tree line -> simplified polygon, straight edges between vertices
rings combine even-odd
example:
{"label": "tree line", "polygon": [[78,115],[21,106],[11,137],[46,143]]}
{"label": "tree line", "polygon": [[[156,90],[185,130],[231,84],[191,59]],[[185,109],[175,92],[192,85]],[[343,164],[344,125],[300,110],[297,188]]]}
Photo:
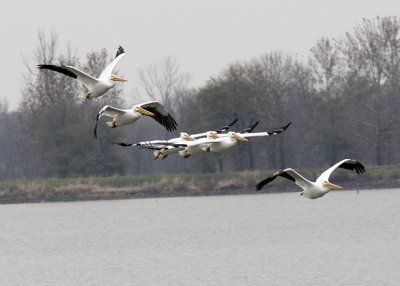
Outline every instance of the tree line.
{"label": "tree line", "polygon": [[311,49],[307,58],[289,55],[281,51],[271,51],[250,60],[231,64],[199,88],[189,87],[189,74],[181,72],[176,58],[168,57],[137,72],[141,85],[135,95],[135,101],[160,100],[179,123],[178,130],[193,133],[216,129],[238,118],[232,130],[239,130],[260,119],[260,123],[255,131],[262,131],[292,122],[291,127],[281,135],[242,142],[226,153],[199,154],[186,159],[171,156],[164,160],[152,160],[152,151],[116,146],[112,142],[131,142],[177,137],[179,132],[169,133],[152,121],[144,119],[130,126],[111,129],[101,124],[98,141],[93,138],[93,128],[98,111],[106,104],[125,108],[132,103],[124,102],[120,86],[111,90],[104,96],[87,102],[83,101],[83,88],[71,78],[52,72],[40,72],[34,67],[40,63],[73,65],[90,74],[98,75],[113,57],[105,50],[89,53],[83,62],[73,54],[70,47],[58,54],[58,37],[54,32],[47,35],[41,30],[38,35],[38,46],[34,52],[33,65],[26,64],[25,82],[22,99],[17,110],[9,111],[6,100],[0,101],[0,179],[99,176],[187,172],[218,172],[295,167],[323,167],[345,158],[355,158],[368,165],[383,165],[400,164],[400,153],[397,148],[400,137],[399,125],[400,103],[400,55],[399,18],[395,16],[362,20],[356,27],[339,38],[320,38]]}

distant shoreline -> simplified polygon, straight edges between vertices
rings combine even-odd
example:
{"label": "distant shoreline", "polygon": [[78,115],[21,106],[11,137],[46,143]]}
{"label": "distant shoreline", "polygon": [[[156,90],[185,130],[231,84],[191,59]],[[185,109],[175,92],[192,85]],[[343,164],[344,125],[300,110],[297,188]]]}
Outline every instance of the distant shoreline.
{"label": "distant shoreline", "polygon": [[[104,200],[146,198],[181,197],[194,196],[229,195],[264,193],[296,192],[300,190],[296,185],[284,179],[275,181],[258,192],[254,188],[255,184],[271,172],[259,171],[246,172],[207,174],[188,174],[145,176],[128,176],[52,179],[29,181],[20,180],[0,182],[0,204],[83,201],[96,200]],[[341,170],[331,180],[348,190],[353,190],[393,188],[400,188],[400,167],[396,166],[394,170],[392,165],[389,173],[381,167],[367,168],[367,174],[357,176]],[[320,170],[304,170],[304,175],[314,179]]]}
{"label": "distant shoreline", "polygon": [[[265,192],[261,192],[242,190],[229,190],[221,192],[206,192],[199,194],[181,193],[155,196],[149,195],[139,195],[125,196],[127,195],[119,196],[114,194],[112,195],[85,197],[63,197],[61,200],[59,197],[55,197],[45,200],[40,200],[39,198],[33,199],[22,199],[22,200],[10,198],[10,200],[4,199],[0,199],[0,205],[23,204],[49,203],[72,202],[99,201],[115,200],[136,199],[176,198],[183,197],[195,197],[218,196],[226,196],[245,195],[268,194],[276,194],[291,193],[296,194],[296,191],[300,191],[300,189],[293,189],[289,191],[285,190],[285,191],[270,192],[272,191]],[[389,187],[375,188],[374,187],[361,189],[358,188],[354,189],[344,189],[339,191],[352,192],[356,192],[357,190],[361,192],[364,190],[379,190],[398,189],[400,192],[400,187]]]}

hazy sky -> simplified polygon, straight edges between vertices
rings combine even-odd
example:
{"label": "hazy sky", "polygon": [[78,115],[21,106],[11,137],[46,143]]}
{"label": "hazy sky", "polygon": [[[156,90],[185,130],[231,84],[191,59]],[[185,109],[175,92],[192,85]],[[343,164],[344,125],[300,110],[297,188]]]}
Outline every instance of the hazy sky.
{"label": "hazy sky", "polygon": [[217,74],[230,63],[237,61],[248,60],[269,51],[278,49],[291,54],[308,55],[310,49],[320,37],[339,37],[351,30],[365,18],[372,18],[377,16],[400,15],[400,0],[329,0],[266,0],[262,1],[242,0],[128,0],[107,1],[101,0],[71,0],[67,1],[45,0],[25,1],[3,1],[0,16],[1,46],[1,62],[4,68],[0,78],[0,98],[7,98],[12,109],[17,107],[23,85],[22,75],[25,71],[22,57],[32,59],[33,52],[38,43],[37,36],[39,28],[49,32],[52,28],[59,36],[59,50],[63,51],[68,42],[83,60],[87,52],[106,48],[111,54],[115,53],[118,45],[122,45],[126,51],[126,56],[117,67],[121,74],[130,81],[124,85],[125,95],[129,96],[137,84],[137,70],[163,58],[168,55],[175,57],[180,64],[181,71],[191,73],[191,86],[200,86],[211,76]]}

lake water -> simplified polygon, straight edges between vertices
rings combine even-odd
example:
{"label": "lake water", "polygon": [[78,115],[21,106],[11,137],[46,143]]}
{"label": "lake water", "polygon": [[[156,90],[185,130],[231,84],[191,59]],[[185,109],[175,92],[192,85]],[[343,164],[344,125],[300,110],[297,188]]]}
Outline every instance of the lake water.
{"label": "lake water", "polygon": [[233,196],[194,197],[85,202],[0,205],[0,285],[190,285],[400,285],[400,189],[386,190],[350,191],[334,191],[317,200],[308,200],[294,193]]}

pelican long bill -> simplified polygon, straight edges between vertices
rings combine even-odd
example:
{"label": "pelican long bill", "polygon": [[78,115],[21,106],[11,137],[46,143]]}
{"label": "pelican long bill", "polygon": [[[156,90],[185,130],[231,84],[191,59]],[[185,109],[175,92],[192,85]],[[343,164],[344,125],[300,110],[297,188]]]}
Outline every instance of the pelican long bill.
{"label": "pelican long bill", "polygon": [[183,135],[183,139],[187,141],[194,141],[197,140],[193,137],[189,135]]}
{"label": "pelican long bill", "polygon": [[137,107],[136,110],[138,112],[144,115],[150,116],[154,117],[155,115],[155,114],[141,107]]}
{"label": "pelican long bill", "polygon": [[241,136],[236,133],[234,133],[232,137],[237,140],[247,142],[245,141],[250,141],[248,139]]}
{"label": "pelican long bill", "polygon": [[339,190],[343,189],[343,187],[336,185],[328,181],[327,180],[324,184],[325,186],[331,189],[335,190]]}
{"label": "pelican long bill", "polygon": [[118,76],[112,75],[111,78],[111,80],[115,81],[126,82],[127,80],[123,78]]}

